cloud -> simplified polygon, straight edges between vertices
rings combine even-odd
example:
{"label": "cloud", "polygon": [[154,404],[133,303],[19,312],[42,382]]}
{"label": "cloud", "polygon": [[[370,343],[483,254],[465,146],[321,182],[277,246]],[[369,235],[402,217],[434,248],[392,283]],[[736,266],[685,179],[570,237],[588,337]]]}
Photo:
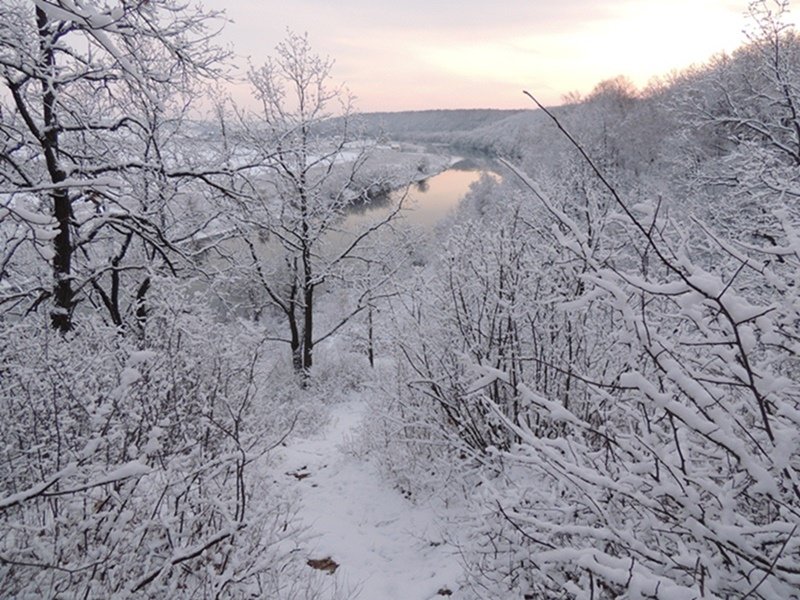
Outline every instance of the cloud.
{"label": "cloud", "polygon": [[473,33],[531,27],[541,30],[569,28],[574,23],[611,18],[620,9],[633,0],[613,0],[602,2],[594,0],[507,0],[492,3],[485,0],[405,0],[401,2],[389,0],[348,0],[332,3],[327,0],[301,0],[294,3],[298,8],[335,18],[336,14],[346,14],[362,25],[383,28],[420,31],[455,32],[462,34],[466,31]]}
{"label": "cloud", "polygon": [[598,82],[621,73],[641,86],[652,76],[702,60],[718,50],[731,50],[741,39],[743,4],[738,0],[506,0],[494,3],[475,0],[338,0],[296,0],[292,4],[253,0],[205,0],[208,5],[225,8],[236,22],[225,35],[234,41],[239,52],[258,62],[283,38],[287,27],[300,32],[307,31],[317,52],[336,58],[335,77],[346,82],[366,110],[468,106],[524,106],[519,91],[528,86],[548,91],[547,102],[557,102],[562,94],[572,90],[588,91]]}

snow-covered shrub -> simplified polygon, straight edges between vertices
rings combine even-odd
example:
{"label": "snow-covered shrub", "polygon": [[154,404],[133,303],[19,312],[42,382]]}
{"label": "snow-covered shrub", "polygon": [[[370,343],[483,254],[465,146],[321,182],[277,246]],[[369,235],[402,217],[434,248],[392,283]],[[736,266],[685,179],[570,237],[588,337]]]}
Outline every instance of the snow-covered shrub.
{"label": "snow-covered shrub", "polygon": [[[409,390],[397,395],[398,412],[428,435],[398,427],[385,433],[391,444],[427,450],[432,469],[449,458],[462,465],[479,465],[480,485],[465,486],[474,520],[462,544],[472,590],[480,598],[795,598],[800,596],[800,385],[800,301],[800,262],[797,207],[787,200],[790,179],[776,187],[769,206],[781,206],[762,222],[770,227],[767,244],[721,236],[687,213],[669,215],[668,204],[629,190],[630,203],[589,162],[583,168],[561,169],[562,180],[541,187],[521,172],[513,174],[528,188],[527,203],[539,212],[508,201],[497,214],[480,205],[482,222],[455,226],[445,254],[407,303],[403,342]],[[519,221],[513,237],[503,238],[510,215]],[[520,247],[521,259],[501,250]],[[419,473],[400,470],[415,484]]]}
{"label": "snow-covered shrub", "polygon": [[[566,249],[558,248],[559,230],[551,231],[546,213],[511,185],[489,186],[484,181],[464,202],[461,212],[451,226],[438,259],[420,274],[418,283],[403,294],[401,301],[395,302],[397,339],[396,344],[402,351],[411,397],[431,418],[421,420],[437,423],[441,434],[464,446],[466,454],[481,453],[489,447],[507,448],[517,440],[481,401],[474,402],[472,392],[482,388],[494,404],[512,421],[527,417],[515,383],[535,380],[536,386],[550,396],[580,407],[579,412],[592,419],[597,407],[586,402],[581,375],[593,365],[611,365],[608,348],[614,337],[607,331],[590,331],[583,327],[584,318],[575,319],[561,304],[579,297],[583,290],[579,278],[586,269],[586,259],[577,259]],[[595,238],[585,237],[581,245],[592,256],[600,251],[605,216],[587,199],[572,206],[582,219],[594,219]],[[485,387],[476,379],[476,370],[489,369],[508,374],[510,386],[500,386],[488,381]],[[608,321],[608,311],[599,306],[594,317]],[[541,420],[529,425],[547,430],[553,425]]]}
{"label": "snow-covered shrub", "polygon": [[[594,401],[605,406],[605,422],[595,423],[523,382],[517,386],[528,409],[564,424],[559,436],[544,436],[521,421],[508,420],[485,393],[480,396],[519,438],[519,443],[500,456],[510,466],[495,490],[495,518],[484,520],[484,543],[503,541],[506,547],[488,560],[486,552],[476,552],[477,570],[497,575],[510,563],[500,585],[540,597],[559,594],[577,598],[630,597],[665,598],[728,597],[797,598],[800,507],[798,480],[800,436],[797,327],[800,319],[796,288],[800,266],[795,224],[786,219],[778,250],[767,251],[782,258],[767,267],[756,249],[728,255],[740,268],[725,278],[698,268],[684,248],[667,242],[681,237],[658,227],[659,239],[640,233],[638,249],[651,266],[636,273],[609,265],[593,268],[584,277],[586,298],[599,298],[613,308],[627,344],[615,350],[628,356],[629,364],[618,385],[595,386]],[[747,268],[763,278],[755,301],[736,276]],[[486,370],[486,376],[510,388],[509,376]],[[631,222],[631,238],[639,227]]]}
{"label": "snow-covered shrub", "polygon": [[[411,496],[441,495],[448,503],[459,496],[472,495],[482,476],[500,469],[486,452],[491,448],[509,448],[519,440],[476,392],[483,391],[504,416],[513,421],[523,419],[544,435],[556,435],[562,426],[527,410],[514,382],[533,381],[550,395],[569,403],[588,419],[601,420],[603,407],[589,401],[580,376],[592,365],[608,365],[614,358],[607,356],[611,335],[587,336],[574,318],[563,311],[559,303],[580,293],[575,277],[585,266],[557,247],[554,234],[543,220],[542,210],[511,183],[499,185],[488,178],[474,188],[445,232],[445,243],[437,258],[406,280],[403,290],[392,300],[391,325],[396,356],[394,377],[382,379],[384,400],[368,425],[375,455],[380,457],[385,471]],[[481,384],[482,369],[509,374],[510,386],[501,385],[488,378]],[[573,205],[586,218],[595,217],[597,207],[588,202]],[[598,232],[603,228],[603,216],[594,220]]]}
{"label": "snow-covered shrub", "polygon": [[464,495],[465,474],[474,466],[467,461],[459,440],[446,438],[443,432],[443,423],[435,402],[409,387],[407,382],[415,380],[415,374],[399,353],[394,359],[378,364],[377,377],[369,401],[370,417],[363,424],[360,438],[354,446],[354,450],[368,455],[377,463],[389,482],[405,496],[413,501],[422,498],[441,497],[446,503],[454,496]]}
{"label": "snow-covered shrub", "polygon": [[[625,242],[620,251],[589,252],[585,244],[591,223],[576,222],[566,209],[526,179],[531,201],[544,204],[559,234],[558,244],[587,266],[577,279],[581,294],[562,304],[588,334],[601,326],[591,311],[602,305],[614,316],[616,369],[594,368],[584,374],[592,404],[603,407],[602,420],[593,420],[541,389],[535,381],[512,382],[515,375],[482,369],[480,382],[517,389],[528,412],[561,424],[557,435],[544,435],[521,419],[508,419],[487,393],[476,389],[472,402],[484,402],[519,439],[513,447],[492,453],[506,467],[483,495],[484,506],[470,556],[473,588],[480,597],[651,598],[799,598],[800,594],[800,339],[798,213],[795,201],[796,159],[789,155],[797,148],[794,71],[795,34],[779,23],[764,1],[751,3],[759,38],[722,67],[736,70],[702,90],[721,97],[723,105],[701,105],[708,127],[729,143],[695,150],[704,170],[717,178],[702,196],[670,203],[685,212],[665,216],[667,203],[631,200],[603,181],[614,212],[606,235]],[[711,219],[713,227],[691,217],[691,212]],[[782,15],[787,3],[777,2],[778,15]]]}
{"label": "snow-covered shrub", "polygon": [[241,326],[215,323],[188,298],[174,292],[169,298],[151,296],[144,337],[128,337],[87,317],[67,336],[54,332],[46,321],[33,315],[20,322],[3,321],[0,350],[1,496],[0,587],[4,594],[20,598],[63,597],[243,597],[288,597],[275,582],[304,579],[297,570],[307,568],[291,557],[296,532],[291,501],[271,494],[267,483],[258,479],[255,467],[291,427],[291,417],[273,403],[264,370],[265,358],[258,336]]}
{"label": "snow-covered shrub", "polygon": [[341,401],[349,399],[354,395],[363,391],[368,384],[372,375],[367,357],[364,353],[354,351],[344,346],[339,339],[334,339],[331,344],[324,344],[318,353],[318,359],[311,372],[312,376],[309,384],[310,390],[326,397],[327,401]]}

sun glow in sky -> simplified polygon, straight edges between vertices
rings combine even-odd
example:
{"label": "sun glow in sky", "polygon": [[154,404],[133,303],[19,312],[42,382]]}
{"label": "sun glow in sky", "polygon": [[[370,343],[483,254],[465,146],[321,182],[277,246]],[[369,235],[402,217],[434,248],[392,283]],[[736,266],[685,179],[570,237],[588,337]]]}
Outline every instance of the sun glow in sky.
{"label": "sun glow in sky", "polygon": [[[651,78],[704,61],[719,51],[731,51],[745,41],[747,0],[292,0],[205,0],[207,7],[225,10],[231,22],[224,29],[221,40],[232,45],[241,66],[261,63],[285,36],[287,28],[299,33],[307,32],[315,50],[336,60],[333,77],[354,92],[360,111],[385,111],[441,108],[530,108],[521,92],[527,88],[548,104],[558,104],[568,92],[588,93],[598,82],[621,74],[643,88]],[[247,91],[239,87],[234,94],[245,103]]]}

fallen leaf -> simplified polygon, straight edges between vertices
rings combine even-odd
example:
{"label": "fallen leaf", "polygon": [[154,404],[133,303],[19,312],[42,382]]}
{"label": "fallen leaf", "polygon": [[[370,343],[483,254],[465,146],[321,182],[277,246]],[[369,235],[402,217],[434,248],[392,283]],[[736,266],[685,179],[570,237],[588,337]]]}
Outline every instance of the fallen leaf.
{"label": "fallen leaf", "polygon": [[330,557],[326,557],[321,559],[310,559],[306,562],[309,566],[315,569],[325,571],[332,575],[335,572],[339,565]]}
{"label": "fallen leaf", "polygon": [[438,589],[437,595],[444,596],[450,596],[454,593],[451,590],[446,587],[445,587]]}

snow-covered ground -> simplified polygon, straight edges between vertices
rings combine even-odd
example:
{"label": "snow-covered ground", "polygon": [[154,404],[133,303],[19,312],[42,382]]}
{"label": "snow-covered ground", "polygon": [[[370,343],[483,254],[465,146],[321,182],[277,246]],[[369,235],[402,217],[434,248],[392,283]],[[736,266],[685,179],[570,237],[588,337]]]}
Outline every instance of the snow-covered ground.
{"label": "snow-covered ground", "polygon": [[297,489],[301,501],[299,517],[313,537],[304,549],[306,560],[319,561],[318,567],[338,565],[330,577],[328,592],[338,591],[340,597],[364,600],[423,600],[459,597],[457,583],[462,573],[457,551],[443,540],[444,523],[438,519],[432,507],[411,503],[385,481],[369,457],[352,451],[359,426],[369,411],[362,400],[333,405],[330,423],[323,431],[312,437],[295,440],[282,449],[274,465],[277,479]]}

